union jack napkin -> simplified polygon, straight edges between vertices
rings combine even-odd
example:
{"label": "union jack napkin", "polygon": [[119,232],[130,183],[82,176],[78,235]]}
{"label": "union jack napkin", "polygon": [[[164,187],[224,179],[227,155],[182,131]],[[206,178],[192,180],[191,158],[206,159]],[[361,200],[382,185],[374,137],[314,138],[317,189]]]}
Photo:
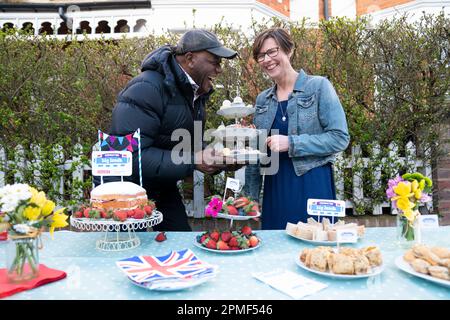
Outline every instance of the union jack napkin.
{"label": "union jack napkin", "polygon": [[198,259],[190,249],[185,249],[178,251],[172,251],[168,254],[160,257],[152,256],[136,256],[124,259],[116,262],[117,266],[126,274],[129,279],[140,286],[144,286],[150,289],[160,289],[164,288],[169,289],[182,288],[194,285],[203,282],[216,276],[218,267],[204,262]]}

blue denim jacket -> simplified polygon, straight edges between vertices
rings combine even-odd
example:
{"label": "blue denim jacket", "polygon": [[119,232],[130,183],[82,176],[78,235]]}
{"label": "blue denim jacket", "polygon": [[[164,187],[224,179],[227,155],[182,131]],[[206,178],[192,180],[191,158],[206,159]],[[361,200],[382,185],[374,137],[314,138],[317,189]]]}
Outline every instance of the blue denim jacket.
{"label": "blue denim jacket", "polygon": [[[332,85],[325,77],[308,75],[301,69],[293,89],[289,95],[287,108],[288,124],[289,156],[292,160],[295,172],[299,176],[316,167],[321,166],[329,162],[334,162],[335,154],[346,149],[350,139],[344,110]],[[278,102],[276,92],[276,85],[258,94],[255,105],[256,109],[253,120],[257,129],[270,130],[274,121],[277,112]],[[245,186],[244,192],[254,199],[258,201],[262,180],[259,165],[249,165],[246,167]]]}

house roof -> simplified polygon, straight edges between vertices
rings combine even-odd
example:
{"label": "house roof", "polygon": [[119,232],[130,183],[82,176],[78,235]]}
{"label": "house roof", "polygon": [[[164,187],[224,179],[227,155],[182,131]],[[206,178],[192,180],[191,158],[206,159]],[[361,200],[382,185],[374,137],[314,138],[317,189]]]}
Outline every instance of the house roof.
{"label": "house roof", "polygon": [[129,0],[127,1],[68,1],[56,3],[55,2],[47,3],[34,3],[26,2],[4,3],[0,3],[0,12],[51,12],[56,11],[61,7],[65,9],[72,5],[76,5],[82,10],[99,10],[122,9],[151,8],[151,0]]}

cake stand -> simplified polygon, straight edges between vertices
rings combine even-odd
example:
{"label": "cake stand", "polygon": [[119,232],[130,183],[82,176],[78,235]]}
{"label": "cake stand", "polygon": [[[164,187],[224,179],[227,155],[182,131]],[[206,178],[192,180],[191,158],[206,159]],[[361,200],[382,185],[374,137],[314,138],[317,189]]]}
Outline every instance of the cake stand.
{"label": "cake stand", "polygon": [[[211,134],[219,140],[224,141],[226,145],[232,145],[231,152],[228,154],[224,154],[225,158],[229,158],[240,163],[247,163],[256,161],[267,155],[266,153],[261,153],[259,150],[251,148],[246,149],[246,143],[255,142],[255,147],[259,134],[259,130],[255,128],[245,127],[240,127],[240,119],[254,113],[256,109],[250,105],[245,105],[240,97],[235,97],[233,101],[225,100],[220,108],[217,112],[217,114],[229,119],[235,119],[235,124],[227,127],[222,125]],[[223,143],[217,143],[219,151],[223,150]]]}
{"label": "cake stand", "polygon": [[128,219],[125,221],[115,221],[111,219],[100,219],[80,218],[70,217],[70,225],[83,231],[105,232],[104,237],[96,241],[96,248],[103,251],[120,251],[132,249],[140,245],[140,239],[136,234],[135,230],[154,226],[162,222],[163,216],[161,212],[154,210],[151,216],[140,219]]}

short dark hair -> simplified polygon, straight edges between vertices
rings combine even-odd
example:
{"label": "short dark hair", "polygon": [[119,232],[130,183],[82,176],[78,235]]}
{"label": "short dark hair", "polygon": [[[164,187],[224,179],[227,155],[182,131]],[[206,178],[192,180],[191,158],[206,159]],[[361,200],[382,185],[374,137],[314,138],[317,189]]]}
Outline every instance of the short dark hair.
{"label": "short dark hair", "polygon": [[294,44],[291,37],[287,31],[288,30],[281,28],[277,27],[275,28],[271,28],[264,31],[257,35],[254,41],[252,48],[253,57],[256,61],[259,54],[265,40],[272,37],[284,53],[289,54],[292,50],[294,48]]}

